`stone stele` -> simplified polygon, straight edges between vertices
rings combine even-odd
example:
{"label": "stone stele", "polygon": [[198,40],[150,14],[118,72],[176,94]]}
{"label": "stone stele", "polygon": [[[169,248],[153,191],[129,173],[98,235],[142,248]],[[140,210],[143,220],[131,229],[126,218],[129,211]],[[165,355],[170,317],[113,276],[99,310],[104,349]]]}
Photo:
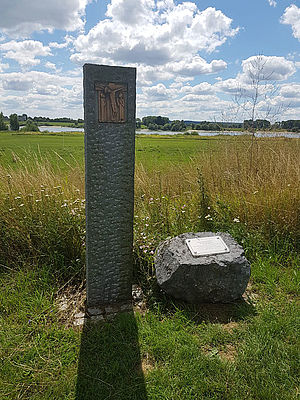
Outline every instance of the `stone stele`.
{"label": "stone stele", "polygon": [[[231,302],[240,299],[246,289],[250,276],[250,264],[246,258],[242,247],[227,233],[199,232],[201,233],[185,233],[165,241],[160,244],[157,250],[155,258],[155,265],[157,280],[160,287],[168,294],[178,299],[191,303],[214,303],[218,302],[225,303]],[[205,256],[193,256],[186,243],[187,239],[210,237],[212,236],[220,236],[228,247],[229,251],[228,253]]]}
{"label": "stone stele", "polygon": [[89,313],[95,315],[96,311],[110,313],[110,305],[117,309],[123,307],[124,303],[131,301],[133,257],[133,226],[134,192],[135,138],[136,84],[136,69],[133,68],[85,64],[83,68],[84,78],[85,153],[86,212],[87,276],[87,305]]}

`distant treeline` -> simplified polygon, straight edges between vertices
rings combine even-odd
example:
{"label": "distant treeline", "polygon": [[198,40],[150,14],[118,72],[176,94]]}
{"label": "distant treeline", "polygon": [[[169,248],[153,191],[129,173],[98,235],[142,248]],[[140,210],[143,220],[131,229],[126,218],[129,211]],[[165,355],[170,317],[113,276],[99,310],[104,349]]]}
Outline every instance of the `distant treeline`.
{"label": "distant treeline", "polygon": [[250,120],[244,120],[244,122],[218,122],[200,121],[178,120],[170,121],[169,117],[155,116],[146,116],[141,119],[139,118],[136,119],[136,126],[138,129],[143,128],[147,128],[150,130],[179,131],[194,130],[215,131],[230,130],[250,130],[254,129],[267,130],[285,130],[295,132],[300,131],[300,120],[292,120],[277,122],[272,125],[271,122],[265,119],[258,119],[254,121]]}
{"label": "distant treeline", "polygon": [[[46,126],[49,123],[60,123],[77,124],[84,123],[84,120],[79,118],[78,119],[74,119],[66,117],[52,118],[40,116],[37,116],[31,117],[26,114],[21,114],[23,115],[17,115],[18,121],[23,122],[27,121],[29,119],[37,123],[45,123]],[[4,115],[3,116],[3,120],[5,121],[9,121],[9,117]]]}
{"label": "distant treeline", "polygon": [[65,117],[58,118],[40,117],[34,117],[33,120],[37,122],[55,122],[72,123],[83,123],[84,121],[85,120],[78,118],[80,119],[73,119]]}
{"label": "distant treeline", "polygon": [[300,130],[300,120],[286,120],[288,121],[283,121],[279,123],[279,127],[282,129],[289,130],[287,131],[299,132]]}
{"label": "distant treeline", "polygon": [[146,116],[141,119],[139,118],[136,119],[136,126],[138,129],[141,128],[147,128],[150,130],[154,130],[154,131],[158,130],[171,131],[185,131],[187,127],[185,123],[182,119],[182,121],[178,120],[172,121],[167,117],[157,116]]}
{"label": "distant treeline", "polygon": [[30,118],[37,123],[42,123],[46,125],[50,125],[52,123],[63,123],[72,124],[76,125],[84,123],[84,120],[79,118],[77,119],[68,118],[68,117],[53,118],[38,116],[36,117]]}
{"label": "distant treeline", "polygon": [[[224,124],[224,128],[218,123],[214,123],[206,121],[196,122],[180,120],[176,120],[170,121],[169,117],[155,116],[146,116],[141,119],[137,117],[136,124],[136,128],[147,128],[154,131],[158,130],[169,131],[175,131],[198,130],[215,130],[219,131],[220,130],[225,129],[225,125],[226,125],[226,129],[231,128],[230,124]],[[243,126],[241,124],[233,124],[235,128]]]}
{"label": "distant treeline", "polygon": [[289,120],[285,121],[277,122],[272,125],[268,120],[259,119],[255,121],[249,120],[245,120],[243,124],[243,128],[248,130],[252,128],[266,130],[284,130],[294,132],[299,132],[300,130],[300,120]]}
{"label": "distant treeline", "polygon": [[[211,131],[234,130],[250,130],[254,129],[267,130],[284,130],[294,132],[300,132],[300,120],[290,120],[277,122],[272,125],[271,122],[265,119],[258,119],[254,121],[250,120],[245,120],[242,122],[217,122],[203,121],[175,120],[171,121],[168,117],[158,116],[146,116],[141,119],[136,117],[136,125],[137,129],[146,128],[150,130],[179,131],[196,130]],[[12,130],[18,130],[18,121],[22,125],[26,125],[26,121],[34,122],[37,125],[63,124],[66,126],[73,126],[83,125],[84,121],[82,118],[74,119],[66,117],[52,118],[40,116],[29,117],[26,113],[21,115],[11,114],[9,117],[0,112],[0,130],[8,129],[8,125],[10,125]]]}

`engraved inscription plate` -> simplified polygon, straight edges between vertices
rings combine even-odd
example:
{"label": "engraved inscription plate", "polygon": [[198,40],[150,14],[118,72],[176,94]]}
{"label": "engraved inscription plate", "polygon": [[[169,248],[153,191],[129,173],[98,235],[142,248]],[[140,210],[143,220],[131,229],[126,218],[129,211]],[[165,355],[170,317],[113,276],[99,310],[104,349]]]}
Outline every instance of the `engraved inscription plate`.
{"label": "engraved inscription plate", "polygon": [[96,83],[95,86],[98,96],[98,118],[99,122],[103,122],[122,123],[126,122],[126,109],[127,89],[127,85],[123,84],[109,83]]}
{"label": "engraved inscription plate", "polygon": [[211,237],[195,238],[186,240],[186,243],[191,252],[194,257],[201,256],[216,255],[218,254],[229,253],[230,251],[226,244],[220,236],[213,236]]}

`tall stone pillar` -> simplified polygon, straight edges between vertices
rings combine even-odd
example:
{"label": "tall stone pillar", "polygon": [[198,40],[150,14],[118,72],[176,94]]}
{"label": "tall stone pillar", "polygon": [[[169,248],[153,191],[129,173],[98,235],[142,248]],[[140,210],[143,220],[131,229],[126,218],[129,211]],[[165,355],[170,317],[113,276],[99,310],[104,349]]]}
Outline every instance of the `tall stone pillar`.
{"label": "tall stone pillar", "polygon": [[86,199],[86,251],[87,273],[87,306],[90,311],[125,303],[131,299],[132,274],[134,187],[135,131],[136,91],[136,68],[106,66],[90,64],[85,64],[83,68],[84,78],[84,109],[85,131],[85,177]]}

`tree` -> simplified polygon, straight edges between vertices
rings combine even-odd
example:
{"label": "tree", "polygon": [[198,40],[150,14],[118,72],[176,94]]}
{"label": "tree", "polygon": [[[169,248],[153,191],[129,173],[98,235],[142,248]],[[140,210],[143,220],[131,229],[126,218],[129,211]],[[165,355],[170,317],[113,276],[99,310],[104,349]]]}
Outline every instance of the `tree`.
{"label": "tree", "polygon": [[142,124],[148,127],[149,127],[150,122],[151,124],[155,124],[161,126],[162,126],[170,122],[169,119],[170,118],[159,116],[147,116],[142,118]]}
{"label": "tree", "polygon": [[[271,127],[270,120],[274,122],[280,115],[283,111],[284,108],[282,104],[276,105],[274,101],[278,90],[278,86],[274,78],[274,73],[268,64],[268,58],[262,55],[258,55],[250,58],[244,67],[243,82],[236,90],[236,93],[233,100],[237,107],[236,114],[240,117],[242,113],[248,120],[246,118],[246,124],[249,130],[252,134],[250,153],[250,169],[252,169],[253,161],[253,148],[256,130],[262,128]],[[261,121],[265,121],[263,126]]]}
{"label": "tree", "polygon": [[21,129],[22,131],[31,132],[39,132],[39,129],[37,125],[34,121],[29,118],[30,119],[27,119],[25,126]]}
{"label": "tree", "polygon": [[166,131],[170,131],[171,127],[171,124],[169,123],[167,123],[163,125],[162,130]]}
{"label": "tree", "polygon": [[182,121],[178,120],[174,120],[173,122],[172,120],[171,127],[171,131],[184,131],[186,128],[186,126],[183,120]]}
{"label": "tree", "polygon": [[154,130],[155,131],[159,130],[159,126],[157,124],[153,123],[149,123],[148,125],[148,129],[150,130]]}
{"label": "tree", "polygon": [[141,128],[141,119],[140,118],[136,118],[136,128],[139,129]]}
{"label": "tree", "polygon": [[243,128],[246,130],[250,130],[250,131],[254,129],[270,130],[271,129],[271,125],[270,121],[261,119],[256,119],[255,121],[249,120],[244,120],[243,124]]}
{"label": "tree", "polygon": [[4,121],[4,117],[2,112],[0,112],[0,131],[7,130],[8,128],[5,122]]}
{"label": "tree", "polygon": [[274,106],[272,101],[276,95],[278,90],[278,86],[273,78],[273,71],[269,69],[267,57],[260,55],[250,58],[250,60],[244,70],[244,84],[237,87],[236,94],[234,97],[234,101],[237,106],[237,112],[242,113],[250,120],[253,122],[252,126],[254,126],[254,121],[259,120],[274,120],[282,113],[283,107],[282,105]]}
{"label": "tree", "polygon": [[9,118],[10,128],[13,131],[18,131],[19,129],[19,123],[17,114],[11,114]]}

